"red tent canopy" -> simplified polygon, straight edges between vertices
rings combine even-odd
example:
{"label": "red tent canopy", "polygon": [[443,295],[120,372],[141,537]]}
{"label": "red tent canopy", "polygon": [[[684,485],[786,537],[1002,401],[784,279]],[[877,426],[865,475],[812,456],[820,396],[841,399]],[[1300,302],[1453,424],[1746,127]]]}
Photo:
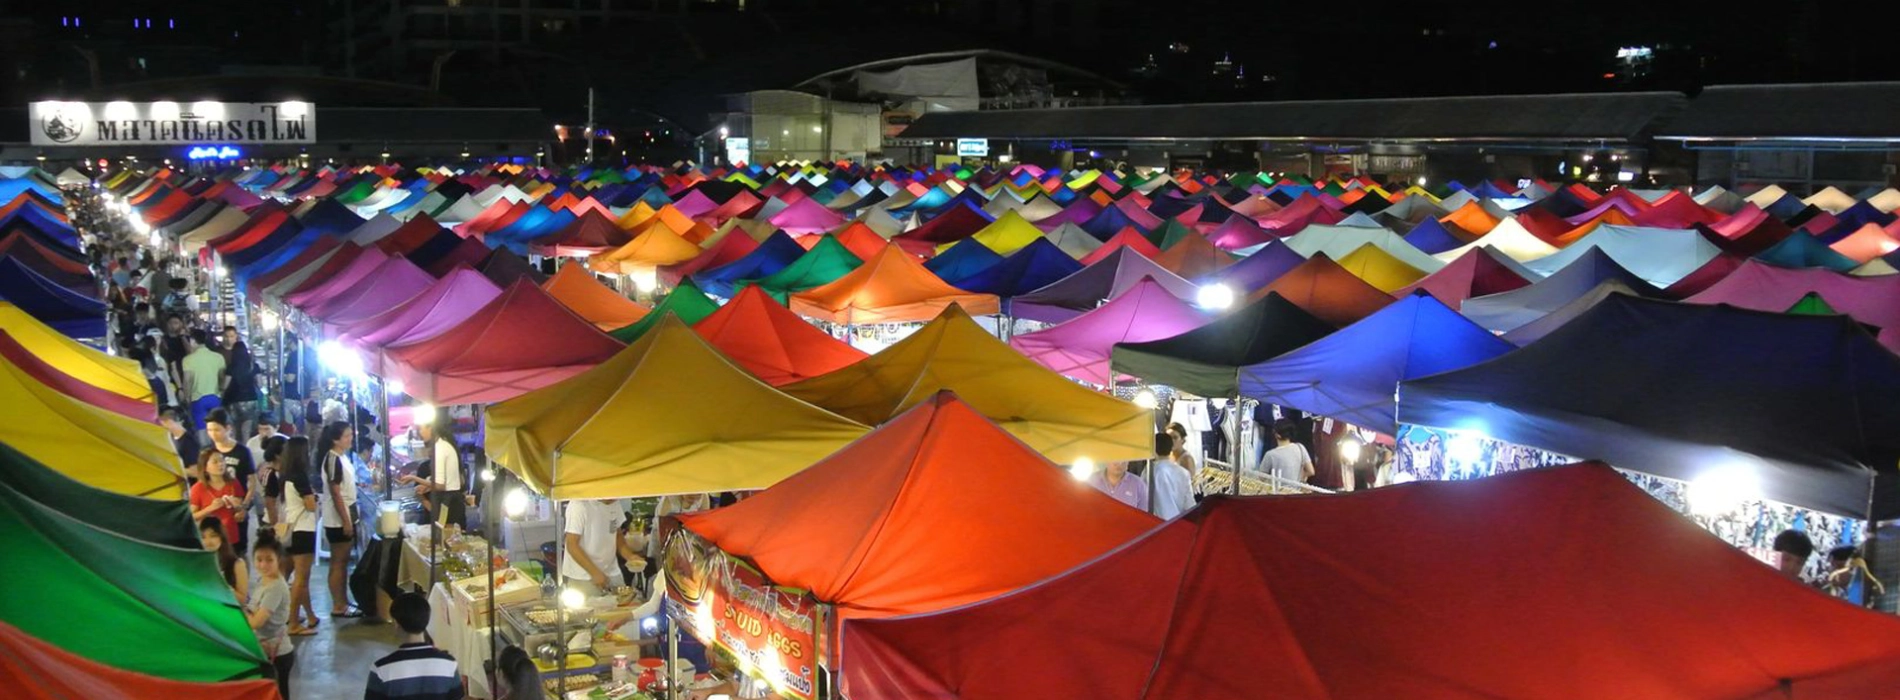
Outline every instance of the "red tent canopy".
{"label": "red tent canopy", "polygon": [[389,347],[385,353],[410,394],[437,405],[492,402],[504,400],[577,374],[615,354],[624,345],[603,333],[525,278],[506,288],[498,298],[471,314],[468,319],[440,334],[414,343]]}
{"label": "red tent canopy", "polygon": [[753,561],[774,583],[808,589],[817,600],[835,605],[841,618],[880,617],[944,609],[1001,594],[1089,560],[1155,526],[1157,519],[1112,499],[1082,483],[945,390],[827,458],[759,494],[723,509],[680,516],[683,525],[729,553]]}
{"label": "red tent canopy", "polygon": [[729,302],[693,326],[695,332],[734,363],[766,383],[776,387],[837,370],[867,357],[865,353],[826,333],[776,302],[759,285],[747,285]]}
{"label": "red tent canopy", "polygon": [[1393,293],[1395,298],[1403,298],[1418,290],[1424,290],[1455,310],[1460,308],[1464,300],[1472,297],[1508,291],[1528,286],[1531,282],[1525,275],[1535,275],[1524,270],[1507,256],[1488,246],[1481,246],[1467,251],[1441,269],[1412,284]]}
{"label": "red tent canopy", "polygon": [[195,700],[277,700],[280,696],[272,680],[257,680],[204,683],[178,681],[115,668],[71,653],[40,640],[11,625],[0,621],[0,685],[10,689],[6,696],[15,700],[71,700],[79,698],[106,700],[141,698],[191,698]]}
{"label": "red tent canopy", "polygon": [[1415,483],[1340,496],[1217,498],[1093,563],[1016,593],[957,610],[902,619],[846,621],[843,634],[843,690],[852,698],[1313,698],[1859,698],[1892,697],[1900,678],[1900,619],[1843,604],[1788,578],[1705,532],[1600,463],[1525,471],[1472,481]]}

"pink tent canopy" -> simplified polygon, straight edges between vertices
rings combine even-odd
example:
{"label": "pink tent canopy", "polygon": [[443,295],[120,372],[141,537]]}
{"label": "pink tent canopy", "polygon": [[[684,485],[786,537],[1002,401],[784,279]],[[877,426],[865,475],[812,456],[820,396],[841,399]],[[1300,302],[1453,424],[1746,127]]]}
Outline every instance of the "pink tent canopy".
{"label": "pink tent canopy", "polygon": [[805,197],[793,202],[767,219],[772,225],[788,233],[796,235],[822,233],[838,227],[846,223],[844,218],[811,198]]}
{"label": "pink tent canopy", "polygon": [[529,280],[520,280],[455,326],[432,338],[388,347],[384,352],[393,374],[403,380],[409,394],[438,405],[487,403],[505,400],[579,374],[618,352],[625,345],[599,331],[595,326],[568,309]]}
{"label": "pink tent canopy", "polygon": [[374,316],[390,309],[424,291],[435,283],[436,279],[404,257],[395,257],[388,260],[361,283],[312,306],[306,312],[325,323],[325,333],[334,333],[351,324]]}
{"label": "pink tent canopy", "polygon": [[1110,355],[1115,343],[1141,342],[1179,335],[1207,323],[1209,317],[1174,295],[1151,277],[1144,276],[1133,287],[1106,304],[1047,329],[1014,337],[1009,344],[1034,361],[1065,376],[1099,385],[1111,384]]}
{"label": "pink tent canopy", "polygon": [[1877,327],[1879,342],[1890,349],[1900,351],[1900,275],[1857,277],[1822,268],[1787,269],[1751,260],[1709,288],[1685,300],[1690,303],[1727,304],[1743,308],[1782,313],[1810,293],[1818,295],[1830,306],[1862,323]]}
{"label": "pink tent canopy", "polygon": [[350,325],[342,330],[342,341],[354,347],[366,357],[365,367],[380,374],[383,370],[380,348],[392,345],[415,342],[436,336],[466,319],[475,311],[499,296],[501,289],[479,272],[465,266],[453,271],[419,294],[389,310]]}
{"label": "pink tent canopy", "polygon": [[389,259],[389,255],[374,247],[365,249],[345,267],[327,279],[287,295],[284,302],[303,311],[313,307],[321,301],[350,289],[363,282]]}

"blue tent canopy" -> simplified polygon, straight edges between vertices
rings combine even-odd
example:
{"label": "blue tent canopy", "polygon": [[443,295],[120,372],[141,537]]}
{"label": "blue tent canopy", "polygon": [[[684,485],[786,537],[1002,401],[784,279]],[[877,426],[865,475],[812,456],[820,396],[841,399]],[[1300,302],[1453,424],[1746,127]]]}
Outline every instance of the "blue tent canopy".
{"label": "blue tent canopy", "polygon": [[992,294],[1007,299],[1039,289],[1081,270],[1083,266],[1046,238],[1039,238],[995,264],[951,283],[966,291]]}
{"label": "blue tent canopy", "polygon": [[1240,368],[1240,393],[1263,402],[1286,406],[1390,434],[1396,434],[1396,394],[1399,382],[1466,367],[1512,351],[1516,347],[1474,324],[1427,293],[1419,291],[1335,333],[1267,361]]}
{"label": "blue tent canopy", "polygon": [[[702,290],[711,295],[726,298],[734,296],[737,283],[742,280],[764,278],[781,270],[803,255],[807,251],[788,234],[778,232],[771,235],[750,253],[729,263],[693,274],[692,279]],[[745,235],[736,231],[727,235]]]}
{"label": "blue tent canopy", "polygon": [[953,285],[966,278],[1003,261],[1005,257],[974,239],[970,238],[956,243],[925,263],[925,267],[941,279]]}
{"label": "blue tent canopy", "polygon": [[1144,234],[1148,231],[1137,224],[1127,213],[1117,206],[1108,206],[1077,226],[1099,240],[1107,241],[1124,228],[1132,226]]}
{"label": "blue tent canopy", "polygon": [[1780,267],[1793,268],[1819,267],[1844,272],[1857,267],[1859,263],[1833,250],[1812,235],[1798,230],[1769,248],[1755,255],[1755,259]]}
{"label": "blue tent canopy", "polygon": [[1600,459],[1618,467],[1690,482],[1721,469],[1758,481],[1765,498],[1835,514],[1892,519],[1900,512],[1900,359],[1845,316],[1794,315],[1652,300],[1617,294],[1608,297],[1540,341],[1482,364],[1402,383],[1397,417],[1400,423],[1475,433],[1584,459]]}
{"label": "blue tent canopy", "polygon": [[1403,236],[1403,240],[1429,255],[1434,255],[1461,247],[1466,243],[1452,235],[1440,222],[1432,218],[1427,218],[1421,221]]}
{"label": "blue tent canopy", "polygon": [[97,338],[107,336],[105,319],[106,305],[102,300],[87,297],[59,285],[11,257],[2,257],[0,261],[0,300],[8,301],[43,323],[66,335],[78,339]]}

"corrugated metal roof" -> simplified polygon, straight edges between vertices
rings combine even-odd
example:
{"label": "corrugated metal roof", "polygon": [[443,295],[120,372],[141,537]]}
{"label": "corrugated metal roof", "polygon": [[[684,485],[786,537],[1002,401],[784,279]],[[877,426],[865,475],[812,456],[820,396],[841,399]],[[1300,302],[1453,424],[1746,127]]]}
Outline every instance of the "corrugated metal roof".
{"label": "corrugated metal roof", "polygon": [[1900,141],[1900,82],[1712,86],[1703,90],[1680,117],[1658,133],[1669,139],[1698,139],[1865,140]]}
{"label": "corrugated metal roof", "polygon": [[924,114],[903,133],[904,138],[990,137],[994,138],[1204,139],[1421,140],[1631,140],[1650,133],[1684,107],[1687,97],[1674,92],[1616,93],[1275,102],[944,112]]}

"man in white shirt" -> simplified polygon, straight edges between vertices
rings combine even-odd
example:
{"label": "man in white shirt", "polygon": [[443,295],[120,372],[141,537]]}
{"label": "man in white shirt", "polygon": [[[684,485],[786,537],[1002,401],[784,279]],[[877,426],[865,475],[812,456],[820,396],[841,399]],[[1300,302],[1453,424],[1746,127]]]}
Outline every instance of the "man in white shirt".
{"label": "man in white shirt", "polygon": [[614,558],[619,545],[618,528],[625,515],[618,502],[609,500],[574,500],[566,504],[564,532],[564,555],[559,569],[564,583],[590,596],[603,595],[623,584]]}
{"label": "man in white shirt", "polygon": [[1186,469],[1169,458],[1173,450],[1173,436],[1164,432],[1155,436],[1156,457],[1151,461],[1151,476],[1155,496],[1151,499],[1150,512],[1161,519],[1171,519],[1195,506],[1192,477]]}

